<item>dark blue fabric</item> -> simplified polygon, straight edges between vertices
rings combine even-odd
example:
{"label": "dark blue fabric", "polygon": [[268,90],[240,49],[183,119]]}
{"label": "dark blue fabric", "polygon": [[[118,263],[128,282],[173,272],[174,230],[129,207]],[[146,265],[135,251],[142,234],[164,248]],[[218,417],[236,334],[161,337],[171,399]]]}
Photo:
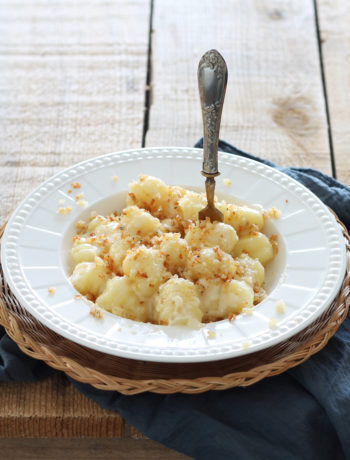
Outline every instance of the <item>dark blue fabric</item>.
{"label": "dark blue fabric", "polygon": [[[124,396],[116,392],[105,391],[71,380],[81,392],[107,409],[118,411],[129,422],[150,438],[199,460],[233,459],[240,460],[264,459],[271,460],[331,460],[350,459],[350,321],[348,317],[326,347],[303,364],[278,376],[264,380],[250,387],[192,395],[159,395],[150,393],[132,396]],[[316,170],[300,168],[278,168],[311,189],[322,201],[333,209],[350,231],[350,188]],[[0,340],[0,380],[33,380],[47,376],[51,371],[47,366],[24,355],[7,336],[3,335]],[[219,149],[259,161],[274,167],[278,167],[272,163],[242,152],[221,140]]]}
{"label": "dark blue fabric", "polygon": [[22,352],[15,342],[10,339],[5,332],[4,328],[0,326],[0,381],[34,381],[46,378],[49,375],[55,371],[43,362],[29,357]]}

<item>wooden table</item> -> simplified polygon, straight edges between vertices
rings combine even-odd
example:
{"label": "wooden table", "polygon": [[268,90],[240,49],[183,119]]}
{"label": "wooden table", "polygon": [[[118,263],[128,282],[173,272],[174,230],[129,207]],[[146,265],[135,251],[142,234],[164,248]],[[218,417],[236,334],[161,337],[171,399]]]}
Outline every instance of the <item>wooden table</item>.
{"label": "wooden table", "polygon": [[[229,78],[222,123],[221,137],[242,149],[281,164],[316,168],[350,185],[350,28],[350,4],[345,0],[218,0],[103,0],[8,0],[4,0],[1,11],[1,68],[0,77],[1,99],[1,225],[6,220],[19,201],[34,187],[56,172],[76,162],[109,152],[144,146],[192,146],[202,131],[196,75],[198,60],[207,49],[217,48],[227,60]],[[186,458],[143,437],[116,414],[103,409],[77,392],[63,375],[56,375],[42,382],[30,384],[0,383],[0,448],[5,459],[50,458],[126,458],[132,453],[132,459]]]}

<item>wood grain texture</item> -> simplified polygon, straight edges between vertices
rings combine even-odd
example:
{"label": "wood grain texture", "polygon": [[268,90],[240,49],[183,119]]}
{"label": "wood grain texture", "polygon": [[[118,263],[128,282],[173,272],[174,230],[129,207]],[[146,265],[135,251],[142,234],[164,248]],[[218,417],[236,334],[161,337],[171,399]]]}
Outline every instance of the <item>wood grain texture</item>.
{"label": "wood grain texture", "polygon": [[152,66],[152,100],[149,129],[146,140],[147,146],[172,145],[191,146],[203,134],[197,82],[197,68],[200,58],[205,51],[212,48],[218,49],[224,57],[228,65],[229,77],[222,119],[221,137],[242,149],[285,165],[311,166],[330,173],[330,159],[324,101],[320,73],[313,4],[312,0],[265,0],[249,0],[245,2],[229,0],[217,2],[202,0],[168,2],[155,0],[154,8]]}
{"label": "wood grain texture", "polygon": [[350,185],[350,30],[349,26],[350,22],[350,3],[346,0],[317,0],[317,4],[322,44],[324,68],[332,133],[334,153],[336,168],[337,178],[348,185]]}
{"label": "wood grain texture", "polygon": [[119,414],[114,411],[105,410],[96,403],[86,397],[76,389],[62,373],[57,373],[42,381],[26,383],[12,382],[0,382],[0,447],[4,442],[4,438],[66,438],[79,437],[90,438],[139,439],[146,439],[136,428],[125,422]]}
{"label": "wood grain texture", "polygon": [[0,439],[0,446],[3,458],[7,460],[117,460],[185,460],[191,458],[167,448],[159,443],[146,439],[139,440],[136,442],[130,439],[65,439],[37,439],[34,447],[32,440],[26,439]]}
{"label": "wood grain texture", "polygon": [[[0,21],[0,88],[0,133],[1,137],[0,156],[1,179],[0,184],[1,207],[0,218],[1,225],[19,201],[37,185],[62,168],[96,155],[141,145],[143,124],[150,4],[149,0],[134,0],[127,2],[120,0],[78,0],[71,2],[61,0],[11,1],[2,2]],[[118,414],[104,410],[80,394],[64,376],[56,375],[44,381],[36,383],[0,383],[0,437],[63,437],[82,436],[123,438],[129,430],[137,437],[137,430],[127,426]]]}
{"label": "wood grain texture", "polygon": [[0,19],[0,84],[1,90],[0,99],[1,137],[0,164],[3,179],[0,184],[0,195],[2,199],[0,214],[1,225],[19,200],[37,185],[62,168],[97,155],[140,146],[143,128],[145,83],[146,79],[150,4],[149,0],[108,0],[101,2],[97,0],[78,0],[71,2],[64,0],[45,1],[7,0],[2,3]]}
{"label": "wood grain texture", "polygon": [[0,438],[22,437],[31,438],[52,437],[50,438],[65,437],[105,437],[126,438],[125,422],[118,413],[102,409],[98,404],[82,395],[73,386],[63,374],[56,374],[43,381],[30,383],[0,382]]}

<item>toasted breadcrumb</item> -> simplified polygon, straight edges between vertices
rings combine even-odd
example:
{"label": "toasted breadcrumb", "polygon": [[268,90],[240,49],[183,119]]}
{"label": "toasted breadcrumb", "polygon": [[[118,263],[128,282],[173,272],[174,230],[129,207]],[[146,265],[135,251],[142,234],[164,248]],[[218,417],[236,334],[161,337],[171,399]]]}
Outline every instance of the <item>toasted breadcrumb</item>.
{"label": "toasted breadcrumb", "polygon": [[276,303],[276,312],[280,314],[284,314],[285,312],[285,304],[283,300],[282,299],[280,300]]}
{"label": "toasted breadcrumb", "polygon": [[216,337],[216,333],[213,331],[209,330],[208,332],[207,330],[207,335],[209,339],[214,339]]}
{"label": "toasted breadcrumb", "polygon": [[75,182],[71,184],[71,185],[73,189],[77,189],[81,188],[81,186],[80,182]]}
{"label": "toasted breadcrumb", "polygon": [[278,253],[278,241],[277,243],[278,238],[276,234],[272,234],[269,238],[269,240],[271,244],[273,249],[274,255],[277,255]]}
{"label": "toasted breadcrumb", "polygon": [[70,206],[66,206],[68,207],[59,207],[56,211],[56,213],[63,215],[65,215],[72,211],[72,207]]}
{"label": "toasted breadcrumb", "polygon": [[80,220],[75,223],[75,228],[78,230],[85,230],[87,227],[87,223],[85,222],[86,221]]}
{"label": "toasted breadcrumb", "polygon": [[105,312],[105,310],[104,310],[97,305],[95,304],[91,306],[90,311],[90,315],[98,319],[102,318]]}
{"label": "toasted breadcrumb", "polygon": [[[134,316],[128,311],[140,309],[140,320],[160,324],[171,324],[153,317],[151,309],[153,300],[148,294],[156,296],[160,309],[164,307],[163,299],[158,297],[158,289],[176,277],[187,280],[191,287],[196,302],[207,302],[207,298],[220,299],[221,314],[217,317],[214,311],[204,315],[201,323],[222,320],[234,321],[240,312],[245,316],[252,315],[254,307],[266,296],[263,288],[264,270],[262,265],[249,256],[246,247],[242,246],[242,255],[234,256],[230,249],[223,250],[218,242],[226,241],[226,234],[230,231],[229,236],[256,236],[263,232],[261,227],[268,217],[265,209],[252,210],[248,207],[221,205],[232,221],[215,226],[216,232],[212,240],[208,241],[213,225],[210,221],[197,221],[198,214],[196,206],[201,207],[203,195],[190,192],[176,186],[167,186],[153,178],[148,185],[147,176],[141,176],[138,184],[130,186],[127,206],[122,212],[104,216],[92,211],[90,220],[77,222],[72,251],[76,265],[76,276],[83,281],[75,287],[83,294],[83,299],[98,303],[91,308],[91,315],[99,319],[106,310],[123,317]],[[174,307],[173,316],[167,321],[178,321],[178,316],[187,313],[178,302],[173,302],[173,297],[182,301],[182,296],[169,295],[169,309]],[[116,299],[111,281],[115,276],[122,279],[125,295],[121,300]],[[70,200],[80,206],[87,205],[80,190],[73,190]],[[185,220],[182,214],[188,204],[180,202],[186,194],[190,197],[189,201],[194,207]],[[140,218],[132,227],[127,216],[134,208],[139,210]],[[217,337],[216,329],[204,329],[205,339],[213,339]],[[146,293],[134,299],[136,283]],[[140,248],[149,254],[149,260],[143,261],[139,254]],[[86,262],[86,273],[80,272],[78,265],[81,261]],[[277,250],[277,235],[272,235],[269,240]],[[198,242],[193,243],[190,237],[198,229]],[[202,258],[207,271],[198,271],[196,267],[201,264]],[[159,273],[151,270],[153,259],[159,269]],[[112,172],[109,180],[119,180]],[[225,179],[226,185],[231,185],[231,179]],[[81,188],[75,182],[71,188]],[[243,301],[236,305],[236,297]],[[101,307],[106,300],[107,307]],[[110,310],[109,305],[118,310]],[[224,299],[221,306],[221,295]],[[280,318],[275,311],[274,316]]]}
{"label": "toasted breadcrumb", "polygon": [[86,207],[88,203],[86,200],[79,199],[77,202],[77,205],[81,207]]}
{"label": "toasted breadcrumb", "polygon": [[118,181],[118,176],[117,175],[113,175],[112,178],[113,181],[116,182]]}
{"label": "toasted breadcrumb", "polygon": [[232,184],[231,180],[227,178],[223,179],[223,184],[227,187],[231,186]]}
{"label": "toasted breadcrumb", "polygon": [[48,289],[48,293],[52,295],[53,294],[56,292],[56,287],[49,287]]}
{"label": "toasted breadcrumb", "polygon": [[75,300],[77,300],[81,298],[83,296],[80,294],[75,294],[74,297]]}
{"label": "toasted breadcrumb", "polygon": [[273,207],[268,210],[267,211],[267,216],[271,218],[272,219],[276,219],[280,218],[281,214],[281,211],[274,207]]}
{"label": "toasted breadcrumb", "polygon": [[72,190],[70,189],[68,189],[67,193],[70,194],[72,193]]}
{"label": "toasted breadcrumb", "polygon": [[272,317],[271,316],[269,323],[269,328],[271,329],[275,329],[277,326],[277,322],[276,318]]}

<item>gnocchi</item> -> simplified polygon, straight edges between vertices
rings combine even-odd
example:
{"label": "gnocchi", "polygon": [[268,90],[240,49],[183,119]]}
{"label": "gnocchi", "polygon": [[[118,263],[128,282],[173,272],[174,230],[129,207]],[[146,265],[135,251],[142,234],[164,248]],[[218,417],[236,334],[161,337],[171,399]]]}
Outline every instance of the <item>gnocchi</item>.
{"label": "gnocchi", "polygon": [[206,206],[205,195],[176,186],[169,186],[157,178],[140,174],[138,181],[130,182],[126,208],[120,214],[114,213],[105,217],[94,213],[88,222],[79,222],[71,251],[72,272],[70,281],[80,293],[95,303],[96,307],[129,319],[158,324],[197,327],[203,323],[225,319],[249,310],[264,298],[265,266],[275,257],[278,247],[275,234],[269,238],[263,232],[268,213],[261,208],[242,206],[216,200],[216,205],[224,214],[224,222],[198,221],[198,212]]}
{"label": "gnocchi", "polygon": [[203,315],[200,305],[200,300],[197,294],[196,287],[191,281],[181,278],[179,278],[175,275],[160,287],[159,292],[155,297],[154,316],[155,320],[160,324],[184,325],[196,327],[201,322]]}
{"label": "gnocchi", "polygon": [[186,232],[185,239],[189,246],[194,247],[213,247],[218,246],[223,251],[230,254],[238,241],[238,237],[236,231],[232,226],[219,222],[212,223],[209,221],[198,221],[194,224],[192,224]]}
{"label": "gnocchi", "polygon": [[96,304],[100,307],[117,315],[131,319],[141,321],[146,321],[148,317],[147,309],[147,305],[144,301],[140,301],[136,294],[134,292],[129,278],[125,276],[120,277],[116,276],[107,281],[105,289],[102,293],[96,300]]}

